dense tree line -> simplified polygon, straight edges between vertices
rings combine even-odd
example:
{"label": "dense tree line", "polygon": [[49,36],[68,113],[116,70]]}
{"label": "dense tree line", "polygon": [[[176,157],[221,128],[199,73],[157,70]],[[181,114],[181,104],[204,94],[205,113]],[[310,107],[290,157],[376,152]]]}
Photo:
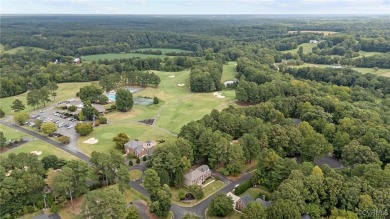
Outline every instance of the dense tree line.
{"label": "dense tree line", "polygon": [[201,62],[191,69],[190,76],[190,90],[193,92],[209,92],[217,90],[221,90],[223,88],[223,84],[221,82],[222,72],[223,70],[222,63],[221,63],[210,61],[206,62]]}
{"label": "dense tree line", "polygon": [[[73,207],[73,199],[87,193],[90,190],[96,189],[102,185],[117,183],[121,192],[126,188],[129,178],[127,167],[121,154],[117,154],[113,152],[109,155],[94,152],[91,157],[91,166],[82,161],[75,160],[67,161],[60,159],[53,155],[44,156],[40,161],[37,156],[29,153],[11,154],[0,160],[0,195],[0,201],[2,208],[0,216],[6,218],[16,218],[25,214],[34,212],[44,207],[43,195],[46,194],[46,206],[53,211],[57,211],[59,205],[65,201],[70,200]],[[101,206],[102,210],[107,206]],[[95,216],[101,213],[95,212]],[[119,199],[119,196],[114,198]]]}
{"label": "dense tree line", "polygon": [[348,68],[339,69],[327,68],[325,69],[304,67],[306,68],[291,68],[287,69],[286,73],[293,75],[294,77],[312,80],[322,82],[328,82],[336,85],[343,86],[353,87],[354,86],[359,86],[363,88],[367,88],[375,92],[373,94],[381,95],[385,95],[390,94],[390,88],[389,86],[390,82],[390,78],[386,77],[378,76],[371,74],[362,74],[358,72]]}

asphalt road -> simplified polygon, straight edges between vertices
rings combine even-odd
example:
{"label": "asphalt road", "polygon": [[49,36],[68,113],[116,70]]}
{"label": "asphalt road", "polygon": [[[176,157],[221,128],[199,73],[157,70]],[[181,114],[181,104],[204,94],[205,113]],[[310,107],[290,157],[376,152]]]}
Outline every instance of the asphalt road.
{"label": "asphalt road", "polygon": [[89,162],[89,160],[90,158],[86,155],[73,148],[68,147],[57,142],[47,137],[43,136],[39,134],[29,130],[17,125],[2,121],[0,121],[0,123],[11,128],[15,129],[28,134],[36,138],[52,145],[71,154],[84,161]]}
{"label": "asphalt road", "polygon": [[[250,179],[251,174],[249,173],[237,180],[228,184],[220,190],[212,195],[208,197],[196,205],[191,207],[184,207],[173,204],[171,206],[171,210],[173,213],[175,219],[179,219],[183,218],[186,213],[192,213],[205,219],[205,211],[209,206],[211,201],[216,195],[221,193],[225,194],[233,190],[235,185],[243,183],[245,181]],[[38,134],[34,132],[17,125],[8,123],[9,122],[0,121],[0,123],[7,126],[26,133],[35,137],[36,138],[48,143],[75,156],[81,160],[88,162],[90,158],[86,155],[80,152],[73,149],[74,148],[69,148],[65,146],[46,137]],[[140,184],[141,181],[130,181],[129,184],[132,188],[144,195],[149,197],[149,193]],[[129,169],[138,169],[145,172],[145,166],[137,165]]]}

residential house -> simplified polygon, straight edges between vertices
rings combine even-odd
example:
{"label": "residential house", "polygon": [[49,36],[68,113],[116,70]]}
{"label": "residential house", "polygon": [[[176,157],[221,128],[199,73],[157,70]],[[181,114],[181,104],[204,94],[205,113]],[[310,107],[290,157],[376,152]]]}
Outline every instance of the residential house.
{"label": "residential house", "polygon": [[242,211],[246,208],[249,203],[250,202],[254,201],[253,198],[248,195],[245,195],[241,197],[240,198],[236,203],[235,208],[240,211]]}
{"label": "residential house", "polygon": [[312,44],[317,44],[319,42],[316,40],[310,40],[309,43]]}
{"label": "residential house", "polygon": [[147,155],[151,155],[153,152],[153,148],[158,144],[154,141],[149,140],[145,142],[144,142],[136,140],[133,140],[128,142],[123,146],[125,146],[125,150],[126,154],[131,153],[140,158]]}
{"label": "residential house", "polygon": [[189,172],[184,175],[185,180],[184,183],[186,186],[195,185],[202,185],[207,178],[211,176],[211,171],[207,165],[203,165]]}
{"label": "residential house", "polygon": [[271,206],[271,202],[269,201],[265,201],[265,197],[263,195],[263,198],[258,198],[254,201],[261,203],[265,208],[267,208]]}
{"label": "residential house", "polygon": [[235,208],[236,210],[237,206],[240,207],[239,201],[240,203],[240,198],[241,197],[237,196],[231,192],[228,192],[227,195],[229,197],[233,200],[233,208]]}

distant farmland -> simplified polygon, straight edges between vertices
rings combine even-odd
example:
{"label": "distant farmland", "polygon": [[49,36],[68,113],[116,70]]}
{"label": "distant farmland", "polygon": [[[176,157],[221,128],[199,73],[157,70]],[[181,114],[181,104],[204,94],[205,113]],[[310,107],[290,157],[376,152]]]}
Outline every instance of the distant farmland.
{"label": "distant farmland", "polygon": [[322,33],[326,36],[327,35],[331,35],[336,34],[339,32],[327,31],[288,31],[288,34],[295,34],[299,32],[302,33]]}
{"label": "distant farmland", "polygon": [[[139,57],[140,58],[150,58],[148,57],[157,58],[163,58],[167,57],[166,53],[173,52],[178,52],[176,53],[183,52],[192,52],[190,51],[183,50],[177,49],[155,48],[143,48],[141,49],[136,49],[141,51],[146,50],[152,50],[154,51],[159,50],[163,53],[161,55],[147,54],[137,53],[133,52],[129,53],[117,53],[99,54],[93,55],[83,56],[80,58],[84,61],[94,61],[103,60],[108,59],[106,60],[122,59]],[[137,50],[132,50],[135,51]]]}

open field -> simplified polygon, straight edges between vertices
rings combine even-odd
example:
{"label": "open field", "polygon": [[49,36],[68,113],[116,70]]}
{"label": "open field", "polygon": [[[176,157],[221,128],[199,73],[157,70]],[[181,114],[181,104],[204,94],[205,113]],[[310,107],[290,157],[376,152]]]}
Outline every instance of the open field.
{"label": "open field", "polygon": [[29,142],[0,154],[0,157],[5,157],[9,155],[7,154],[13,153],[17,154],[22,153],[29,153],[32,151],[42,151],[42,154],[37,157],[41,160],[44,156],[49,155],[54,155],[60,158],[62,158],[68,160],[77,159],[77,158],[70,154],[51,145],[47,143],[40,140],[34,140],[30,142]]}
{"label": "open field", "polygon": [[360,50],[359,52],[360,56],[367,56],[365,57],[376,55],[380,55],[385,53],[379,52],[371,52]]}
{"label": "open field", "polygon": [[[130,53],[117,53],[99,54],[93,55],[83,56],[80,58],[84,61],[98,61],[99,59],[103,60],[105,59],[109,60],[118,59],[133,58],[137,57],[142,58],[150,58],[148,57],[157,58],[163,58],[168,56],[164,53],[171,52],[189,52],[189,51],[177,49],[154,48],[143,48],[141,49],[136,49],[139,50],[150,50],[148,49],[154,50],[158,50],[162,51],[162,55],[144,54],[132,52]],[[135,51],[137,50],[132,50]]]}
{"label": "open field", "polygon": [[208,209],[206,209],[206,219],[240,219],[243,214],[235,210],[233,210],[230,214],[225,217],[221,218],[222,217],[210,216],[208,213]]}
{"label": "open field", "polygon": [[[356,67],[352,67],[352,69],[360,72],[364,74],[369,73],[375,74],[379,76],[381,76],[390,77],[390,69],[378,69],[378,71],[375,71],[374,68],[366,68]],[[305,64],[298,66],[294,66],[298,68],[303,67],[315,67],[324,68],[331,67],[331,65],[318,64],[314,64],[306,63]]]}
{"label": "open field", "polygon": [[300,32],[303,33],[322,33],[326,36],[327,35],[331,35],[336,34],[339,32],[327,31],[300,31],[299,30],[297,31],[288,31],[288,34],[293,34],[297,33],[298,31]]}
{"label": "open field", "polygon": [[5,54],[13,54],[24,51],[28,50],[37,51],[45,51],[45,49],[34,47],[26,47],[20,46],[22,47],[17,47],[6,51],[2,51],[5,49],[4,48],[3,46],[3,50],[0,50],[1,51]]}
{"label": "open field", "polygon": [[18,139],[29,136],[23,132],[21,132],[17,130],[11,128],[2,124],[0,124],[0,131],[3,132],[5,137],[6,137],[7,141],[10,140]]}
{"label": "open field", "polygon": [[281,51],[283,53],[290,53],[294,54],[298,52],[299,47],[302,46],[303,48],[303,53],[308,53],[312,52],[312,48],[316,46],[316,44],[306,43],[305,43],[298,45],[298,47],[296,49]]}
{"label": "open field", "polygon": [[4,45],[0,44],[0,53],[3,53],[5,48],[4,49]]}
{"label": "open field", "polygon": [[223,65],[223,71],[222,75],[221,80],[222,83],[229,80],[235,80],[235,76],[237,72],[236,71],[236,66],[237,62],[228,62],[228,63]]}
{"label": "open field", "polygon": [[[99,127],[95,127],[93,132],[87,136],[81,136],[78,141],[78,146],[81,151],[89,156],[93,151],[108,153],[112,150],[119,150],[115,148],[115,143],[112,141],[113,137],[122,132],[126,133],[130,138],[132,140],[136,139],[140,140],[145,141],[149,139],[154,140],[158,140],[163,139],[166,141],[170,141],[175,139],[176,137],[170,134],[163,130],[161,130],[152,126],[149,126],[135,122],[131,122],[123,124],[113,124],[110,119],[110,125],[100,125]],[[98,139],[98,143],[94,144],[90,144],[82,143],[90,138],[94,138]]]}
{"label": "open field", "polygon": [[[76,82],[74,83],[64,83],[58,84],[59,87],[57,91],[56,90],[57,94],[55,101],[52,101],[46,105],[50,105],[56,102],[76,97],[76,93],[79,91],[80,87],[82,87],[90,84],[92,82]],[[32,106],[27,105],[26,96],[27,98],[27,92],[24,93],[16,96],[15,96],[3,98],[0,99],[0,104],[3,110],[6,114],[13,114],[10,107],[12,103],[15,99],[20,99],[23,103],[25,106],[25,110],[22,112],[29,112],[34,110]]]}
{"label": "open field", "polygon": [[[90,154],[94,151],[105,152],[115,149],[115,145],[112,138],[121,132],[125,132],[131,139],[148,140],[158,140],[163,139],[167,141],[172,141],[176,139],[176,134],[180,132],[181,127],[191,121],[199,119],[211,112],[213,108],[221,109],[225,108],[230,104],[235,104],[235,94],[233,90],[225,91],[221,93],[227,97],[220,99],[210,93],[190,93],[188,85],[189,71],[175,72],[166,72],[154,71],[161,79],[161,83],[157,88],[151,87],[145,89],[135,94],[135,96],[147,96],[151,97],[156,96],[161,100],[159,104],[147,106],[134,106],[133,109],[126,113],[120,112],[115,112],[107,114],[106,116],[110,124],[96,127],[90,135],[79,138],[78,143],[79,148],[86,154]],[[157,122],[152,126],[139,123],[138,121],[150,118],[157,118]],[[82,143],[89,138],[97,138],[99,142],[93,145]],[[181,87],[176,84],[185,83],[186,86]],[[176,77],[170,79],[171,74]]]}

